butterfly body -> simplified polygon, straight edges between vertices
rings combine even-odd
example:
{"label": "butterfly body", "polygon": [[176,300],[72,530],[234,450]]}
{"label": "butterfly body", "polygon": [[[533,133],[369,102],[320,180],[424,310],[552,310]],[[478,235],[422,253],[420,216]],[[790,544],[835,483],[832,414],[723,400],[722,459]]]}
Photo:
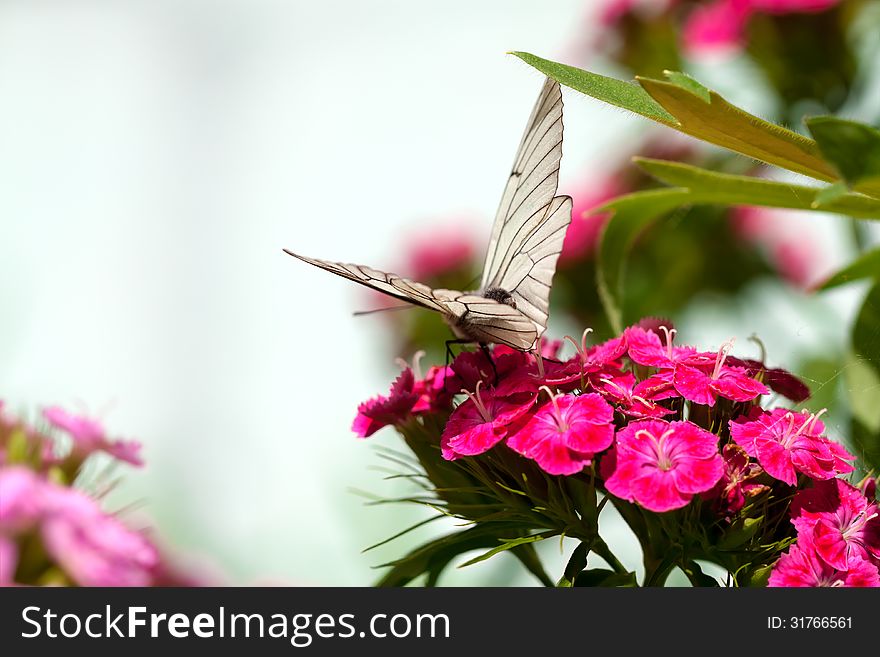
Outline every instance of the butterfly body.
{"label": "butterfly body", "polygon": [[433,288],[401,276],[360,265],[322,260],[299,255],[285,249],[289,255],[407,303],[438,311],[459,340],[483,344],[502,344],[524,351],[533,350],[546,327],[549,310],[549,295],[557,261],[571,217],[571,197],[556,196],[562,139],[562,99],[559,84],[547,78],[529,120],[503,194],[490,239],[480,289],[468,292]]}

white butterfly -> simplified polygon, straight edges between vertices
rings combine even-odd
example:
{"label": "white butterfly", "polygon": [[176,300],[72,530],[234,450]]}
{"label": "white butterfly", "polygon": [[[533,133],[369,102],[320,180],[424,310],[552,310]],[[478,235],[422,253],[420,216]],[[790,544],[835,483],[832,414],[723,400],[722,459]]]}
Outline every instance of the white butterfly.
{"label": "white butterfly", "polygon": [[466,292],[431,288],[421,283],[364,266],[327,261],[302,256],[285,249],[289,255],[408,303],[438,311],[460,341],[503,344],[522,351],[534,350],[538,339],[546,329],[551,285],[567,228],[571,221],[571,197],[556,195],[562,148],[562,98],[559,83],[547,78],[527,124],[494,222],[479,290]]}

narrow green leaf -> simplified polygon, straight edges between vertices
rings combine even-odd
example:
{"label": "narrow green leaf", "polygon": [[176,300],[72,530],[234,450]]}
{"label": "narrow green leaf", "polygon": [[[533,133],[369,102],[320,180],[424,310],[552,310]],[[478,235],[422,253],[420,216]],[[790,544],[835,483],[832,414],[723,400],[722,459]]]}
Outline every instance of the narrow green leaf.
{"label": "narrow green leaf", "polygon": [[845,181],[856,190],[880,199],[880,131],[866,124],[830,116],[821,116],[808,119],[806,123],[825,158],[832,163]]}
{"label": "narrow green leaf", "polygon": [[488,559],[497,554],[521,545],[538,542],[550,536],[555,535],[555,532],[543,532],[543,533],[512,539],[506,540],[500,545],[460,565],[459,568],[463,568]]}
{"label": "narrow green leaf", "polygon": [[684,73],[673,71],[663,71],[669,81],[701,98],[705,103],[711,103],[711,93],[709,89],[704,86],[694,78]]}
{"label": "narrow green leaf", "polygon": [[578,574],[586,568],[589,553],[591,549],[589,543],[581,542],[574,550],[566,566],[562,577],[556,586],[561,587],[572,587]]}
{"label": "narrow green leaf", "polygon": [[852,438],[861,465],[866,469],[880,469],[880,283],[876,283],[869,292],[857,316],[853,327],[852,344],[857,360],[846,372],[851,406],[854,420]]}
{"label": "narrow green leaf", "polygon": [[868,278],[875,280],[880,280],[880,248],[876,248],[862,254],[841,270],[835,273],[822,284],[819,289],[824,290],[830,289],[847,283]]}
{"label": "narrow green leaf", "polygon": [[[691,192],[687,202],[692,204],[753,205],[815,211],[814,202],[821,189],[745,176],[720,173],[681,163],[637,157],[633,161],[649,174],[662,182],[678,188],[685,188]],[[860,194],[847,193],[826,204],[818,211],[842,214],[862,219],[880,219],[880,201]]]}
{"label": "narrow green leaf", "polygon": [[638,192],[620,197],[600,207],[597,211],[612,211],[613,215],[603,229],[596,261],[598,290],[600,299],[611,327],[617,332],[622,332],[624,323],[623,305],[623,284],[627,256],[638,236],[652,223],[666,213],[688,202],[689,192],[685,189],[661,189]]}
{"label": "narrow green leaf", "polygon": [[667,112],[639,86],[633,82],[626,82],[555,62],[524,52],[510,52],[522,60],[560,83],[606,103],[625,109],[660,123],[674,127],[677,123],[674,117]]}

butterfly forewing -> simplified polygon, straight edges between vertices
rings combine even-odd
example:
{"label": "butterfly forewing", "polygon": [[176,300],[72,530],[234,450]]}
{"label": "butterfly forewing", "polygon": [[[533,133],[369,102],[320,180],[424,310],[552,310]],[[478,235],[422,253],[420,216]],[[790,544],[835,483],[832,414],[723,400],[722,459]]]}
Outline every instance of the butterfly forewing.
{"label": "butterfly forewing", "polygon": [[481,288],[497,287],[498,273],[505,269],[521,245],[536,226],[546,218],[551,201],[556,194],[562,149],[563,126],[562,121],[562,94],[558,83],[547,78],[528,122],[522,139],[495,218],[484,265]]}

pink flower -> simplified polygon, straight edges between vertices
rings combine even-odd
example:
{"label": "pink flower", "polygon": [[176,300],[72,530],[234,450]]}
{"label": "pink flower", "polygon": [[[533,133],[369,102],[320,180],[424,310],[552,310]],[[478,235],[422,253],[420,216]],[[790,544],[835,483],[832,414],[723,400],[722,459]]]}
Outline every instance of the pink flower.
{"label": "pink flower", "polygon": [[428,281],[458,269],[469,268],[475,257],[475,241],[471,232],[462,226],[452,226],[448,225],[436,226],[428,230],[423,230],[418,234],[410,237],[406,248],[407,258],[405,269],[415,280]]}
{"label": "pink flower", "polygon": [[607,490],[619,498],[637,502],[647,509],[660,513],[686,506],[694,495],[711,490],[723,475],[724,463],[717,446],[718,437],[688,421],[668,422],[660,420],[646,420],[631,423],[617,432],[615,448],[602,460],[602,472]]}
{"label": "pink flower", "polygon": [[800,534],[808,535],[820,557],[831,566],[839,570],[847,570],[855,560],[869,560],[880,564],[880,518],[877,505],[866,498],[860,490],[841,479],[834,479],[817,482],[813,488],[798,491],[792,504],[792,521]]}
{"label": "pink flower", "polygon": [[768,587],[880,587],[880,575],[876,566],[864,560],[854,560],[846,570],[837,570],[820,558],[810,540],[800,540],[790,547],[787,553],[783,554],[774,567],[769,578]]}
{"label": "pink flower", "polygon": [[679,363],[696,354],[696,349],[688,346],[678,347],[673,345],[676,330],[660,326],[660,333],[644,329],[638,326],[632,326],[625,330],[624,335],[627,346],[627,354],[632,361],[638,364],[663,369],[670,369],[676,367]]}
{"label": "pink flower", "polygon": [[412,369],[406,367],[397,378],[392,385],[388,396],[377,396],[359,405],[356,417],[352,425],[352,429],[358,437],[368,437],[383,427],[401,423],[408,417],[421,394],[415,391],[415,379]]}
{"label": "pink flower", "polygon": [[714,406],[718,396],[740,402],[752,401],[757,396],[771,392],[766,386],[751,377],[746,369],[724,365],[727,355],[732,346],[732,341],[722,345],[712,363],[712,353],[698,354],[684,360],[676,366],[673,377],[674,387],[685,399],[703,405]]}
{"label": "pink flower", "polygon": [[101,424],[96,420],[82,416],[76,416],[57,406],[43,409],[43,416],[51,425],[69,434],[73,439],[74,444],[73,453],[81,459],[96,451],[103,451],[134,466],[142,466],[144,462],[140,455],[141,444],[136,441],[111,440],[107,438],[105,431]]}
{"label": "pink flower", "polygon": [[743,508],[747,499],[758,495],[769,490],[768,486],[752,481],[764,472],[759,464],[750,461],[749,457],[742,448],[734,444],[726,444],[721,452],[725,463],[724,472],[720,481],[706,497],[717,499],[717,507],[725,515],[729,516],[735,514]]}
{"label": "pink flower", "polygon": [[37,529],[47,554],[73,581],[82,586],[145,586],[151,584],[153,568],[158,564],[158,555],[152,544],[140,534],[129,530],[116,518],[102,512],[95,501],[80,491],[60,486],[23,467],[0,468],[0,533],[7,537]]}
{"label": "pink flower", "polygon": [[14,577],[18,561],[18,548],[15,542],[0,534],[0,588],[14,584]]}
{"label": "pink flower", "polygon": [[511,424],[529,411],[533,404],[533,396],[528,394],[505,397],[496,396],[491,390],[481,391],[479,381],[474,393],[467,392],[468,399],[460,404],[450,416],[441,436],[441,451],[444,458],[453,460],[459,457],[480,454],[487,451],[507,436]]}
{"label": "pink flower", "polygon": [[608,448],[614,440],[613,409],[597,394],[573,395],[569,394],[554,395],[547,388],[551,401],[542,406],[508,439],[507,446],[528,458],[535,460],[545,472],[555,475],[570,475],[578,472],[591,463],[595,454]]}
{"label": "pink flower", "polygon": [[597,386],[597,390],[606,398],[612,401],[623,414],[639,419],[660,418],[675,412],[655,403],[651,398],[656,395],[664,396],[665,384],[660,381],[657,386],[652,379],[647,379],[638,383],[633,373],[626,373],[615,377],[603,377]]}
{"label": "pink flower", "polygon": [[140,534],[130,530],[114,517],[103,513],[93,499],[76,490],[53,486],[47,489],[46,512],[41,524],[41,533],[46,550],[72,579],[81,586],[148,586],[152,579],[152,569],[158,565],[158,553],[151,543]]}
{"label": "pink flower", "polygon": [[747,416],[742,416],[730,422],[731,437],[751,456],[757,459],[768,474],[792,486],[796,485],[797,471],[815,479],[822,480],[852,471],[853,467],[846,462],[856,459],[841,446],[829,440],[823,434],[826,427],[817,417],[806,412],[796,413],[779,407],[768,413],[755,406]]}
{"label": "pink flower", "polygon": [[697,6],[689,16],[684,26],[683,35],[685,48],[695,54],[716,51],[728,52],[739,50],[743,44],[745,27],[752,10],[750,0],[717,0],[710,4]]}

